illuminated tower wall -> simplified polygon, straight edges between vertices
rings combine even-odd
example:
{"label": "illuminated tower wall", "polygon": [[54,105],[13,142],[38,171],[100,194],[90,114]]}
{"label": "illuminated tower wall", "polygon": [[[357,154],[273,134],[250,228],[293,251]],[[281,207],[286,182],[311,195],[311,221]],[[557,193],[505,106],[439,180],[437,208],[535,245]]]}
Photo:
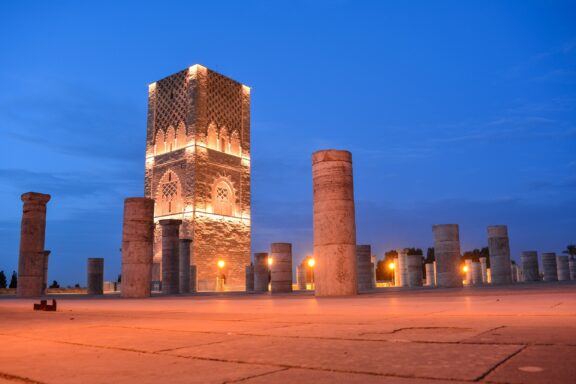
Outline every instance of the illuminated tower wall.
{"label": "illuminated tower wall", "polygon": [[219,272],[217,262],[224,259],[225,265],[222,271],[226,280],[226,288],[232,290],[245,290],[245,267],[250,264],[250,91],[248,87],[199,65],[195,65],[149,85],[145,186],[145,196],[155,199],[155,231],[153,280],[160,280],[161,242],[161,233],[158,221],[162,219],[179,219],[183,221],[180,237],[192,239],[191,263],[197,266],[198,290],[214,290]]}

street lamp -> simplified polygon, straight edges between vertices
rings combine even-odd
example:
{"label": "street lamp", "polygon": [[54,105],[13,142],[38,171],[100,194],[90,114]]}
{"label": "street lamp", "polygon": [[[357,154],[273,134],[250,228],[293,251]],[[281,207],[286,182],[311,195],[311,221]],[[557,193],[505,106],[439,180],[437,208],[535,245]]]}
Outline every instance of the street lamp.
{"label": "street lamp", "polygon": [[309,259],[308,259],[307,263],[310,268],[313,268],[315,265],[315,259],[311,258]]}
{"label": "street lamp", "polygon": [[219,269],[220,269],[224,268],[225,264],[225,261],[223,260],[219,260],[217,263]]}

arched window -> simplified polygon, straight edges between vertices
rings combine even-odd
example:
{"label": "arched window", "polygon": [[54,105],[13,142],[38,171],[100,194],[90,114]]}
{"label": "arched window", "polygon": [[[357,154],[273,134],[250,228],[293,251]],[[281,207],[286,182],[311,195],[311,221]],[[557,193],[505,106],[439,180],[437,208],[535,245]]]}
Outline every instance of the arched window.
{"label": "arched window", "polygon": [[178,177],[173,171],[169,170],[162,177],[159,183],[156,196],[156,216],[167,215],[182,212],[183,208],[181,193],[181,185]]}
{"label": "arched window", "polygon": [[175,146],[175,132],[174,128],[171,126],[167,129],[166,136],[166,152],[170,152],[174,150],[175,149],[174,144]]}
{"label": "arched window", "polygon": [[240,144],[239,136],[237,131],[236,130],[232,133],[230,143],[230,153],[234,155],[239,156],[241,155]]}
{"label": "arched window", "polygon": [[174,148],[178,149],[186,147],[187,143],[186,126],[182,123],[180,123],[177,130],[176,135],[176,147]]}
{"label": "arched window", "polygon": [[218,149],[218,140],[216,127],[214,123],[211,123],[208,128],[207,135],[207,147],[213,149]]}
{"label": "arched window", "polygon": [[234,203],[235,199],[233,190],[228,182],[221,180],[214,185],[213,191],[213,213],[220,215],[232,216],[234,212]]}
{"label": "arched window", "polygon": [[159,155],[165,152],[165,137],[164,132],[160,129],[159,129],[156,135],[155,142],[155,147],[154,151],[155,155]]}
{"label": "arched window", "polygon": [[219,150],[222,152],[228,153],[230,152],[229,147],[229,142],[230,142],[226,128],[222,127],[220,131],[219,140]]}

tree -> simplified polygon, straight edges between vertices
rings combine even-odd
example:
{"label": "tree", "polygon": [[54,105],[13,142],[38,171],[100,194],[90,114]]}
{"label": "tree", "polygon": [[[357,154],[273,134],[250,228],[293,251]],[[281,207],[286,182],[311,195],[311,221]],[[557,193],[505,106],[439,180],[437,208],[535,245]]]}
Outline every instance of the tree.
{"label": "tree", "polygon": [[6,276],[3,270],[1,271],[0,272],[0,288],[6,288],[7,286],[7,281]]}
{"label": "tree", "polygon": [[60,286],[56,280],[53,280],[53,281],[49,288],[60,288]]}
{"label": "tree", "polygon": [[120,275],[119,273],[117,280],[118,283],[121,283],[122,277],[121,273]]}
{"label": "tree", "polygon": [[475,249],[471,251],[467,251],[461,256],[462,261],[469,259],[475,262],[479,262],[480,257],[485,257],[487,261],[487,268],[490,268],[490,264],[489,251],[488,247],[484,247],[480,249]]}
{"label": "tree", "polygon": [[427,255],[425,259],[425,262],[426,264],[435,262],[435,252],[433,247],[431,247],[427,249]]}
{"label": "tree", "polygon": [[397,258],[398,254],[395,250],[391,250],[386,252],[384,258],[377,263],[376,278],[380,281],[392,281],[394,277],[394,270],[390,268],[390,264],[395,262]]}
{"label": "tree", "polygon": [[11,276],[10,285],[9,283],[9,288],[17,288],[17,274],[14,270]]}
{"label": "tree", "polygon": [[563,253],[568,254],[570,258],[572,258],[576,257],[576,244],[566,245],[566,250],[563,251]]}
{"label": "tree", "polygon": [[423,255],[423,253],[422,249],[418,248],[404,248],[404,252],[405,251],[407,255]]}

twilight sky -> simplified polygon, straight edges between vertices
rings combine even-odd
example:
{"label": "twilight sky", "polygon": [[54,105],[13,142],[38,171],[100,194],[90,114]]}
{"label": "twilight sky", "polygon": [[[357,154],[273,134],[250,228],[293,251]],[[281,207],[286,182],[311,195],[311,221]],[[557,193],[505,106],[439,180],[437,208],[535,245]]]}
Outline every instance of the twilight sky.
{"label": "twilight sky", "polygon": [[346,149],[353,152],[358,243],[369,243],[378,257],[391,248],[411,246],[425,248],[432,245],[431,224],[459,223],[462,251],[487,245],[486,225],[508,223],[513,259],[523,250],[559,251],[576,242],[576,4],[570,1],[273,1],[165,1],[161,2],[73,1],[13,1],[0,2],[0,216],[0,270],[17,270],[22,192],[34,191],[52,194],[48,209],[46,248],[52,250],[49,279],[65,284],[84,283],[87,257],[106,257],[105,278],[114,279],[119,272],[123,198],[142,195],[147,103],[147,84],[197,63],[251,86],[252,226],[253,251],[267,251],[269,242],[293,242],[296,261],[312,252],[312,213],[311,152],[321,149]]}

